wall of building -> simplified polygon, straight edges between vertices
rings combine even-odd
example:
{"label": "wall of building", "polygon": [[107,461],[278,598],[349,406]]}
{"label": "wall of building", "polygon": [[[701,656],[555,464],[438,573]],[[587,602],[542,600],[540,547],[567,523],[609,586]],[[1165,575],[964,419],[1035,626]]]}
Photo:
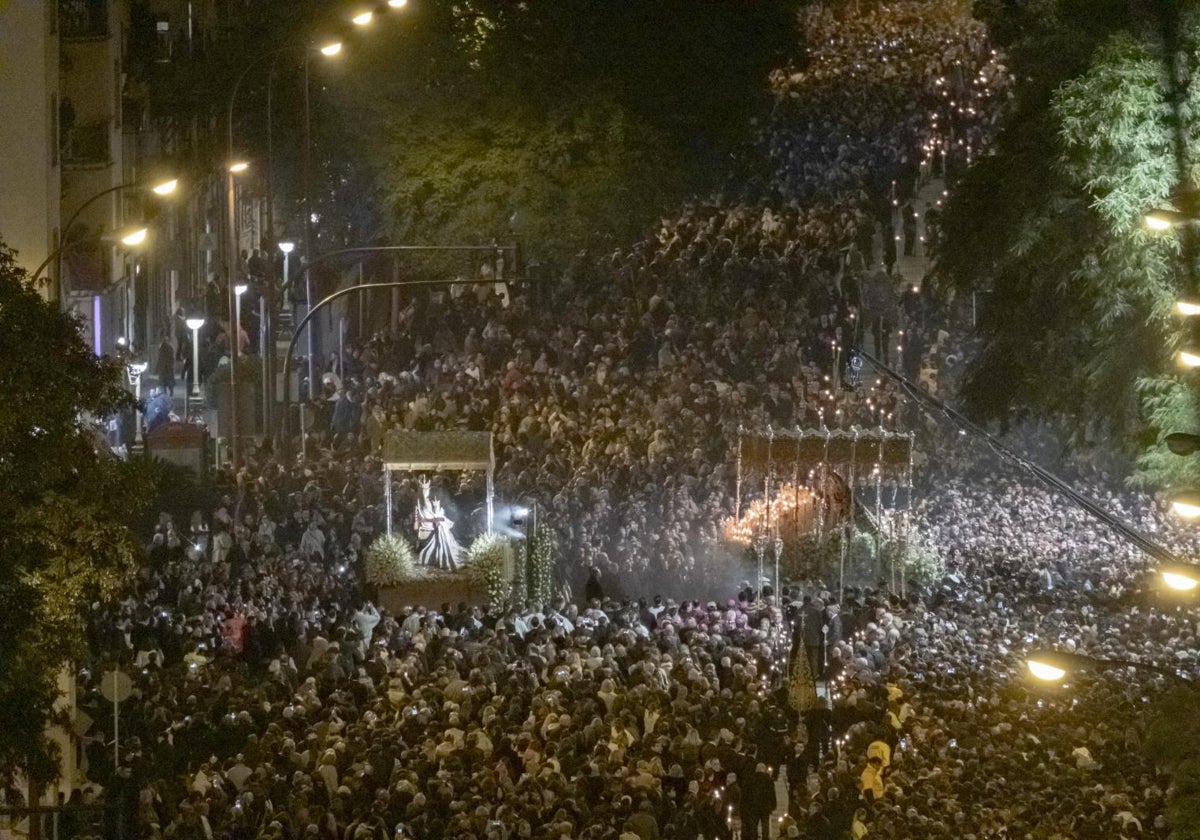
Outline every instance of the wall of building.
{"label": "wall of building", "polygon": [[[60,217],[60,171],[57,146],[59,49],[55,28],[55,3],[44,0],[0,0],[0,99],[0,208],[0,238],[18,252],[18,262],[30,272],[56,247]],[[50,286],[41,287],[52,297]]]}

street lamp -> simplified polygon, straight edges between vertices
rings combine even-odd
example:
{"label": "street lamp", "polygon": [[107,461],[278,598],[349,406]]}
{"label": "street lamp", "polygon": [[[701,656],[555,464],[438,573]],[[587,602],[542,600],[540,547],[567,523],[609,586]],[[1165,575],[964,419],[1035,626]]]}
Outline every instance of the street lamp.
{"label": "street lamp", "polygon": [[1163,584],[1169,588],[1179,592],[1188,592],[1200,585],[1200,566],[1184,563],[1164,563],[1158,566],[1157,571],[1161,577]]}
{"label": "street lamp", "polygon": [[146,240],[148,236],[148,229],[143,227],[124,232],[119,236],[121,244],[131,247],[141,246]]}
{"label": "street lamp", "polygon": [[352,17],[351,20],[356,26],[363,27],[369,26],[373,20],[374,16],[373,12],[369,10],[364,10]]}
{"label": "street lamp", "polygon": [[[311,219],[309,174],[311,135],[309,111],[309,88],[308,69],[311,52],[316,51],[327,57],[337,56],[342,50],[342,42],[334,40],[314,46],[306,44],[286,46],[261,54],[245,66],[237,77],[230,92],[227,109],[228,156],[232,162],[234,155],[234,112],[238,91],[251,70],[266,60],[271,59],[285,52],[304,50],[305,90],[305,164],[305,199],[304,204],[306,219]],[[231,320],[236,318],[236,301],[233,293],[236,271],[237,247],[232,174],[247,169],[244,165],[237,168],[231,164],[227,181],[229,229],[227,234],[229,238],[227,260],[230,289],[229,311]],[[235,464],[240,463],[240,440],[238,434],[237,401],[235,397],[230,412],[233,457]],[[238,350],[235,341],[231,351],[231,393],[236,393],[236,369]],[[312,238],[307,235],[307,227],[312,224],[306,220],[306,243]]]}
{"label": "street lamp", "polygon": [[1187,369],[1193,369],[1200,368],[1200,346],[1190,343],[1180,348],[1177,355],[1177,361],[1180,367]]}
{"label": "street lamp", "polygon": [[[62,228],[59,245],[32,273],[30,281],[35,283],[51,261],[60,258],[65,248],[70,244],[69,232],[84,210],[102,197],[128,189],[147,189],[161,197],[173,194],[178,188],[178,179],[172,178],[167,180],[149,182],[143,181],[126,183],[105,189],[91,196],[77,208]],[[56,274],[61,277],[61,264],[56,266]]]}
{"label": "street lamp", "polygon": [[199,332],[205,323],[204,317],[192,317],[185,320],[186,324],[192,333],[193,357],[191,395],[194,399],[200,397],[199,386],[200,351],[199,344]]}
{"label": "street lamp", "polygon": [[[229,317],[233,334],[230,338],[230,385],[231,403],[229,411],[230,423],[230,438],[234,467],[240,466],[240,445],[237,388],[237,366],[240,350],[240,301],[236,289],[238,242],[236,220],[235,185],[234,176],[245,172],[250,168],[246,161],[231,159],[227,165],[226,181],[228,229],[227,264],[227,281],[229,285]],[[229,130],[232,137],[232,122]]]}
{"label": "street lamp", "polygon": [[135,403],[136,421],[135,428],[135,443],[142,441],[142,428],[144,420],[144,413],[141,401],[141,386],[142,376],[149,365],[146,361],[127,362],[127,371],[128,379],[135,389]]}
{"label": "street lamp", "polygon": [[1070,674],[1079,674],[1124,668],[1132,668],[1190,683],[1192,678],[1178,671],[1132,660],[1098,658],[1080,654],[1046,650],[1036,650],[1027,654],[1025,662],[1026,668],[1033,677],[1044,682],[1057,683],[1062,681]]}
{"label": "street lamp", "polygon": [[1185,519],[1194,519],[1200,517],[1200,492],[1192,490],[1185,490],[1174,493],[1169,497],[1171,510],[1175,514]]}
{"label": "street lamp", "polygon": [[1193,296],[1188,297],[1182,297],[1176,301],[1174,309],[1176,314],[1182,317],[1192,317],[1200,314],[1200,300]]}
{"label": "street lamp", "polygon": [[1162,232],[1191,221],[1187,215],[1174,210],[1163,208],[1157,208],[1145,213],[1144,220],[1147,228],[1156,232]]}

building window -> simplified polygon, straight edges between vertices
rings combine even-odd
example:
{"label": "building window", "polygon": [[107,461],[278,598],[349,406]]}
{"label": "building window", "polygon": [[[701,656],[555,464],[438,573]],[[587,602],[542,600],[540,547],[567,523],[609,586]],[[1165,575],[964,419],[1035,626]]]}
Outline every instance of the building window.
{"label": "building window", "polygon": [[108,37],[108,0],[59,0],[58,11],[62,37],[69,39],[75,38],[86,39]]}

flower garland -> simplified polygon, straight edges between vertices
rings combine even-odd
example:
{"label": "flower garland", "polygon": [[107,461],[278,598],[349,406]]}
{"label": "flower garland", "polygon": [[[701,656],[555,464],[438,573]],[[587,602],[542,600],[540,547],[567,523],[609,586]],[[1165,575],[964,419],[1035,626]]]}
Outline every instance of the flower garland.
{"label": "flower garland", "polygon": [[553,534],[546,527],[539,527],[530,538],[527,553],[528,558],[527,565],[528,594],[530,603],[545,605],[551,601],[553,593],[553,572],[555,563]]}
{"label": "flower garland", "polygon": [[511,602],[513,594],[510,570],[511,550],[507,540],[498,534],[482,534],[472,544],[468,553],[468,572],[476,583],[485,593],[491,606],[500,609],[506,609]]}

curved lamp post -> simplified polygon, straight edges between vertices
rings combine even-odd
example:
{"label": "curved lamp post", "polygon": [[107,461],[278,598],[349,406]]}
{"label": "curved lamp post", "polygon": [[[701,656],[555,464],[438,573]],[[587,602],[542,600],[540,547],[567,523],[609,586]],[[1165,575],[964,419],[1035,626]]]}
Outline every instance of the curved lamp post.
{"label": "curved lamp post", "polygon": [[[146,189],[159,196],[164,197],[172,194],[177,190],[179,181],[175,178],[151,182],[130,182],[105,189],[93,195],[83,202],[73,213],[62,228],[59,246],[47,256],[45,260],[35,269],[30,278],[31,282],[36,282],[51,261],[58,261],[65,249],[72,243],[69,237],[69,232],[84,210],[101,198],[128,189]],[[128,237],[123,235],[122,242],[127,245],[138,245],[140,241],[125,241]],[[56,276],[61,277],[61,262],[56,262]],[[142,241],[146,237],[143,232]]]}
{"label": "curved lamp post", "polygon": [[1095,658],[1081,654],[1046,650],[1035,650],[1026,655],[1026,667],[1031,675],[1041,681],[1052,683],[1062,682],[1068,675],[1096,672],[1121,668],[1132,668],[1189,683],[1193,682],[1193,678],[1178,671],[1132,660]]}

